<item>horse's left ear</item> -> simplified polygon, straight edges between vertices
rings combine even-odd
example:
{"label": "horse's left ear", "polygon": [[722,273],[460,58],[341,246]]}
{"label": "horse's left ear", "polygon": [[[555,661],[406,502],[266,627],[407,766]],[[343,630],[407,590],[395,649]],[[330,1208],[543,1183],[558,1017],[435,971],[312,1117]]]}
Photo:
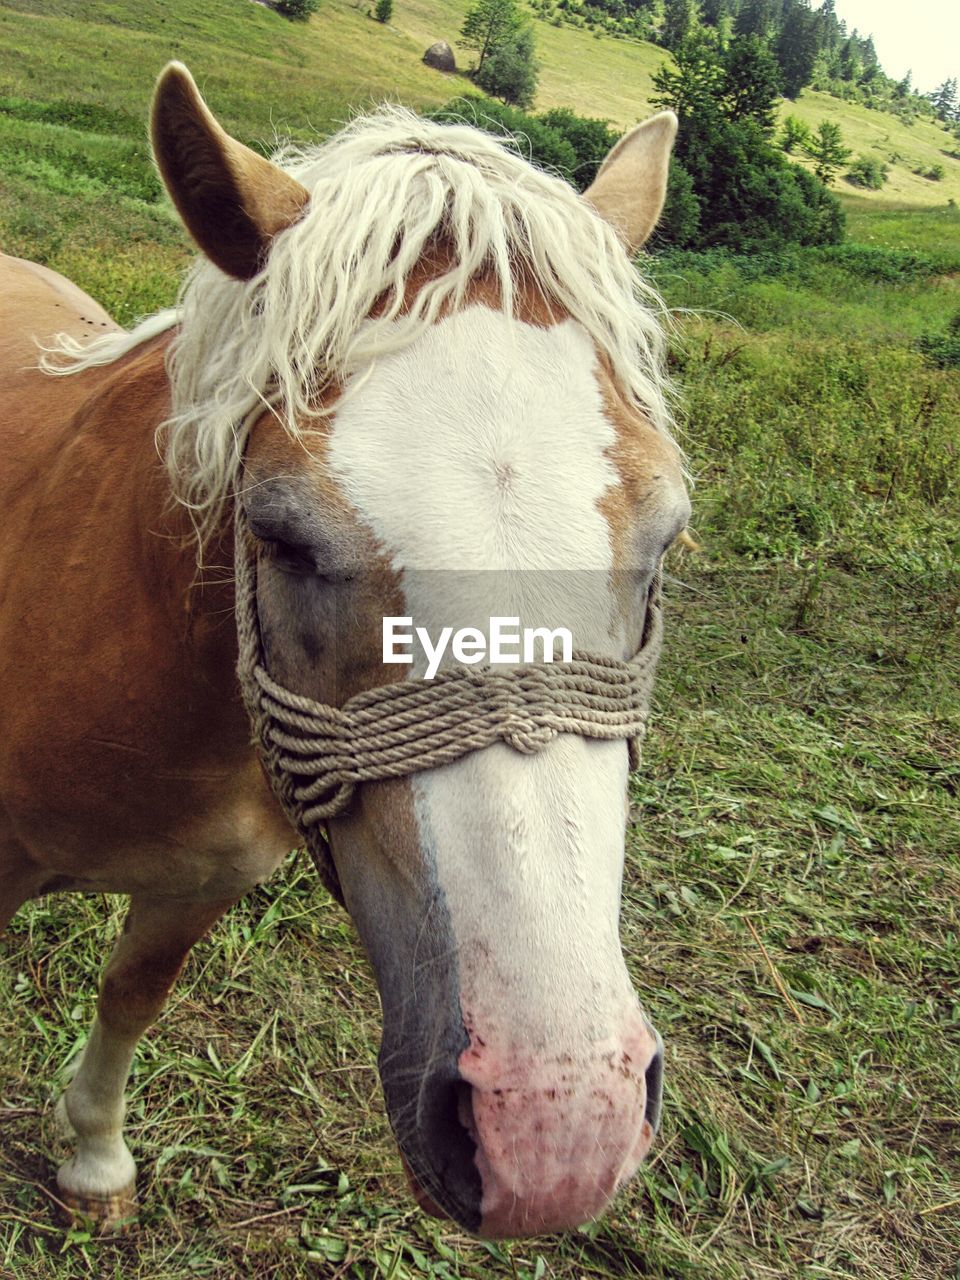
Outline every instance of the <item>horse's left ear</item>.
{"label": "horse's left ear", "polygon": [[172,61],[161,74],[156,87],[151,118],[151,140],[159,172],[187,228],[205,254],[225,272],[239,279],[249,279],[261,268],[273,237],[297,220],[310,196],[304,187],[278,167],[229,136],[210,112],[185,65]]}
{"label": "horse's left ear", "polygon": [[593,183],[583,195],[606,221],[615,227],[629,252],[637,251],[651,234],[660,216],[665,199],[670,156],[679,123],[674,112],[665,111],[636,126],[618,141],[604,160]]}

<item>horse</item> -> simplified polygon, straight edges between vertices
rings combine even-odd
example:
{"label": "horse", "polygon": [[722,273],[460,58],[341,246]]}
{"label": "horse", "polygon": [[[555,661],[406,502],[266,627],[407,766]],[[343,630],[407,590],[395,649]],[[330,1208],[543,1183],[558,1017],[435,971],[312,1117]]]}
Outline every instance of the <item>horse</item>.
{"label": "horse", "polygon": [[[157,1016],[191,948],[239,898],[272,875],[296,839],[261,758],[238,681],[237,597],[231,567],[248,538],[255,576],[252,606],[271,677],[300,696],[335,707],[424,677],[419,655],[406,666],[383,661],[382,621],[411,619],[433,633],[495,614],[570,625],[580,647],[615,665],[636,653],[656,611],[660,560],[690,518],[682,455],[672,435],[662,305],[634,264],[662,211],[676,117],[662,112],[619,140],[584,195],[470,124],[435,124],[395,106],[356,119],[327,141],[265,158],[226,134],[182,64],[170,63],[155,86],[150,131],[158,172],[199,252],[174,307],[125,331],[77,287],[45,267],[3,257],[0,302],[3,542],[0,558],[0,930],[27,899],[59,890],[129,894],[127,921],[104,970],[94,1023],[61,1104],[75,1147],[57,1174],[57,1197],[106,1231],[136,1220],[135,1163],[123,1138],[124,1089],[139,1037]],[[659,1122],[663,1049],[628,976],[618,932],[627,812],[628,746],[579,729],[523,749],[502,739],[464,749],[456,760],[362,781],[327,825],[330,876],[358,929],[378,983],[384,1017],[379,1067],[387,1109],[413,1193],[424,1208],[486,1238],[568,1229],[600,1214],[646,1156]]]}

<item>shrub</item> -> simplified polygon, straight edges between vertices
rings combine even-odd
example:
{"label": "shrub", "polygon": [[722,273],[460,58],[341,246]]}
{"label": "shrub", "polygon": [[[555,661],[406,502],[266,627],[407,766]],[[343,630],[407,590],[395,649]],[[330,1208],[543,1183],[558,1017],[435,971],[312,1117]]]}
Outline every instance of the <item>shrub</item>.
{"label": "shrub", "polygon": [[956,312],[949,322],[945,333],[939,334],[927,333],[918,338],[917,346],[928,362],[938,368],[945,369],[960,369],[960,312]]}
{"label": "shrub", "polygon": [[855,243],[833,246],[823,251],[823,257],[860,278],[878,283],[901,284],[928,278],[943,269],[944,264],[929,255],[916,251],[895,249]]}
{"label": "shrub", "polygon": [[875,157],[860,155],[851,165],[846,177],[852,184],[866,188],[876,190],[880,190],[887,180],[889,172],[889,166]]}
{"label": "shrub", "polygon": [[935,181],[941,181],[945,176],[945,169],[942,164],[938,163],[930,167],[926,172],[925,176],[929,179]]}
{"label": "shrub", "polygon": [[539,114],[535,118],[539,124],[556,132],[569,143],[576,156],[574,168],[564,174],[580,191],[584,190],[593,182],[600,164],[621,135],[605,120],[581,117],[568,108],[555,108]]}
{"label": "shrub", "polygon": [[378,21],[384,24],[388,23],[392,17],[393,13],[393,0],[377,0],[375,11],[375,16]]}
{"label": "shrub", "polygon": [[428,118],[441,122],[467,122],[496,136],[511,141],[526,158],[542,167],[554,170],[573,184],[578,162],[577,155],[569,141],[556,130],[518,109],[474,95],[469,95],[454,99],[442,107],[428,114]]}
{"label": "shrub", "polygon": [[692,179],[694,192],[699,202],[701,233],[697,242],[702,246],[727,246],[744,252],[794,242],[804,244],[830,244],[842,241],[845,219],[838,199],[812,174],[787,160],[783,153],[771,145],[754,122],[691,117],[683,124],[678,142],[678,158]]}
{"label": "shrub", "polygon": [[700,202],[695,192],[692,178],[678,159],[671,158],[665,205],[654,236],[654,245],[666,244],[680,249],[692,247],[699,238],[701,218]]}
{"label": "shrub", "polygon": [[130,137],[140,140],[143,134],[143,122],[139,116],[95,104],[65,100],[56,100],[48,102],[12,97],[0,97],[0,113],[21,120],[60,125],[82,131]]}
{"label": "shrub", "polygon": [[306,21],[312,13],[316,12],[319,5],[319,0],[275,0],[275,7],[278,12],[292,19]]}

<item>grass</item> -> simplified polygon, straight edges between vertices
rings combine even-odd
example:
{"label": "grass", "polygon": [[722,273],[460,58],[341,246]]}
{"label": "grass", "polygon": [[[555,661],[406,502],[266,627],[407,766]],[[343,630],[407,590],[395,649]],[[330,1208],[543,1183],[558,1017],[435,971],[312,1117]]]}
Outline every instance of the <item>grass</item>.
{"label": "grass", "polygon": [[[374,1069],[380,1024],[376,991],[350,925],[299,856],[198,945],[160,1023],[145,1037],[130,1090],[129,1137],[141,1169],[142,1224],[136,1236],[107,1243],[53,1226],[49,1178],[63,1152],[51,1115],[63,1065],[78,1052],[93,1012],[97,976],[123,915],[119,899],[57,897],[24,908],[0,947],[0,1275],[17,1280],[266,1276],[557,1278],[942,1280],[960,1274],[960,768],[960,509],[960,376],[928,366],[915,344],[959,308],[957,212],[907,195],[898,202],[847,196],[851,246],[738,259],[724,254],[670,254],[647,261],[677,319],[672,361],[686,398],[681,430],[695,478],[696,531],[704,549],[671,562],[669,631],[643,773],[635,780],[621,922],[628,967],[667,1043],[666,1114],[654,1156],[608,1216],[577,1234],[487,1247],[422,1217],[407,1194]],[[250,143],[268,145],[275,130],[324,129],[367,96],[389,91],[418,106],[447,100],[452,83],[418,64],[422,47],[459,26],[458,7],[409,0],[386,31],[344,0],[330,0],[305,28],[251,3],[0,2],[0,244],[68,273],[125,321],[171,300],[190,250],[156,186],[142,140],[145,87],[168,55],[192,62],[229,125]],[[630,46],[539,25],[547,99],[612,118],[615,99],[642,114],[642,70],[631,80]]]}

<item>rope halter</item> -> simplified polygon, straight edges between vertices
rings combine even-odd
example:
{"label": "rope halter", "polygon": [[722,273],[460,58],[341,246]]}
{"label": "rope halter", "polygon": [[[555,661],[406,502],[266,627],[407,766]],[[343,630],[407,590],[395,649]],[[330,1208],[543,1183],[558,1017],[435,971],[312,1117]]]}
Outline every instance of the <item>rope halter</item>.
{"label": "rope halter", "polygon": [[257,567],[255,542],[247,526],[239,497],[235,497],[235,574],[240,686],[263,766],[284,811],[309,850],[328,889],[344,902],[323,825],[347,809],[360,783],[410,775],[455,761],[500,740],[524,755],[538,753],[561,732],[601,740],[628,740],[631,770],[637,768],[662,636],[659,570],[651,587],[642,647],[630,662],[575,651],[570,662],[494,667],[459,667],[440,670],[433,679],[414,678],[362,691],[338,707],[317,702],[281,686],[266,669],[257,605]]}

